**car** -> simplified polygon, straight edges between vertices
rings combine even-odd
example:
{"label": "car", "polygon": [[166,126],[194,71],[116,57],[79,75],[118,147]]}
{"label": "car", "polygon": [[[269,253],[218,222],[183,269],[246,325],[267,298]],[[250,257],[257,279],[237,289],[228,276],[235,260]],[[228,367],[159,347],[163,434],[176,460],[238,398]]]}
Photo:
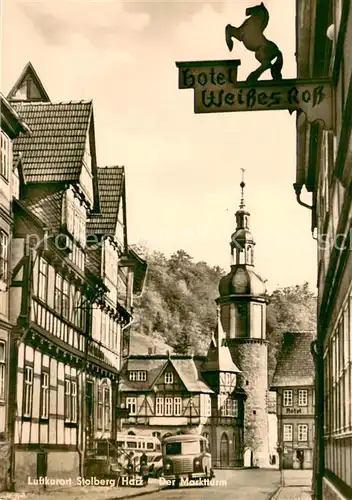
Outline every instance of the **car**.
{"label": "car", "polygon": [[150,477],[158,478],[162,476],[163,474],[163,462],[162,455],[155,455],[157,456],[152,456],[148,457],[149,473]]}

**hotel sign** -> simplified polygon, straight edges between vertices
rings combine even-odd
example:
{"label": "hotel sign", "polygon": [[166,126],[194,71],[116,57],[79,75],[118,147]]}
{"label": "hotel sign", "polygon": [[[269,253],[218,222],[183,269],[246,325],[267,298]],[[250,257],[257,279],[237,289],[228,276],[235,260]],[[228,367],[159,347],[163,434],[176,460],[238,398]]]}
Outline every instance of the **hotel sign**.
{"label": "hotel sign", "polygon": [[282,410],[282,414],[287,415],[307,415],[308,413],[308,407],[283,407]]}
{"label": "hotel sign", "polygon": [[254,82],[237,82],[237,69],[240,64],[240,60],[226,60],[222,61],[182,62],[176,62],[179,73],[178,77],[179,89],[193,89],[194,95],[194,113],[211,113],[249,111],[267,111],[278,110],[303,111],[307,116],[309,122],[323,121],[326,129],[332,129],[332,86],[329,79],[302,79],[268,80]]}

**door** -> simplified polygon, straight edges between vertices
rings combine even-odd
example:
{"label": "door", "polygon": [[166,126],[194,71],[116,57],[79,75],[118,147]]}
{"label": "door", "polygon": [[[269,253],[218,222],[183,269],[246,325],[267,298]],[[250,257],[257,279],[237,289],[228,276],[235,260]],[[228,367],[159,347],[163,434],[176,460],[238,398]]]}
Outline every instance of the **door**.
{"label": "door", "polygon": [[47,454],[45,453],[38,453],[37,456],[37,478],[46,477],[47,475]]}
{"label": "door", "polygon": [[220,467],[228,467],[229,465],[229,441],[227,436],[224,432],[221,437],[220,444]]}

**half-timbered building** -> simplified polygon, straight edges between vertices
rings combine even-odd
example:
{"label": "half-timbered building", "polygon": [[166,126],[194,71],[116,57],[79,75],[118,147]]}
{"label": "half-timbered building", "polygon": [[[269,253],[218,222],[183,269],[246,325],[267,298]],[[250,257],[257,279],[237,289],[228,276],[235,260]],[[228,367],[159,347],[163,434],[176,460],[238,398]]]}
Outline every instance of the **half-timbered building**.
{"label": "half-timbered building", "polygon": [[[97,168],[92,102],[51,103],[30,62],[9,94],[13,106],[32,130],[31,136],[17,139],[14,144],[14,152],[21,157],[23,176],[19,197],[13,204],[14,221],[12,249],[10,301],[12,326],[10,388],[16,396],[9,412],[10,434],[12,442],[10,476],[11,486],[28,487],[27,477],[49,476],[73,478],[84,474],[85,457],[97,440],[113,439],[116,429],[117,380],[121,365],[123,328],[127,330],[132,318],[133,267],[136,263],[144,268],[128,248],[125,203],[124,168]],[[125,280],[118,279],[120,275],[126,276]]]}
{"label": "half-timbered building", "polygon": [[1,151],[0,162],[0,489],[5,485],[8,467],[9,467],[8,458],[9,447],[7,418],[8,414],[8,404],[10,397],[8,385],[9,357],[10,334],[11,326],[9,319],[9,291],[10,251],[12,224],[12,197],[18,197],[18,180],[22,169],[18,157],[13,162],[13,139],[24,133],[29,133],[28,128],[6,99],[0,93],[0,108],[1,112],[0,131]]}

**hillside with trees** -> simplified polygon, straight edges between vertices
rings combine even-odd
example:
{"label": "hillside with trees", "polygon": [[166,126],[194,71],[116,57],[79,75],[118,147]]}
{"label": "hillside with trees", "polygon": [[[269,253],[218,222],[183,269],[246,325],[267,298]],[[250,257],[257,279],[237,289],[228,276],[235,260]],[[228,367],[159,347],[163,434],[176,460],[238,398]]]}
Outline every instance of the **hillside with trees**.
{"label": "hillside with trees", "polygon": [[[216,307],[215,300],[218,296],[218,284],[225,271],[218,266],[212,267],[205,262],[195,262],[191,256],[183,250],[179,250],[168,258],[160,252],[153,252],[148,255],[148,272],[144,294],[135,300],[135,316],[134,331],[166,343],[179,353],[184,354],[191,353],[205,355],[210,339],[216,325]],[[290,330],[310,330],[316,328],[316,297],[306,284],[277,289],[269,297],[270,301],[267,310],[267,337],[269,341],[269,376],[270,380],[275,368],[277,350],[280,345],[282,332]]]}

